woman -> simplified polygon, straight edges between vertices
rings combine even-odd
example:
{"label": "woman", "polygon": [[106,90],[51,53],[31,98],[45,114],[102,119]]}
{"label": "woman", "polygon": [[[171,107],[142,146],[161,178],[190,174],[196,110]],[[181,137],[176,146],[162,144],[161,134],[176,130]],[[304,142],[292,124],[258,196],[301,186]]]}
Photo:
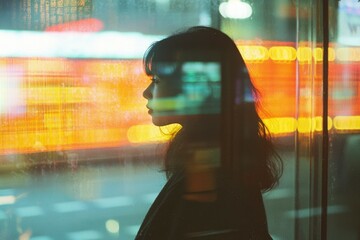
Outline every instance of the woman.
{"label": "woman", "polygon": [[162,126],[173,123],[179,123],[182,127],[172,138],[165,157],[164,166],[168,181],[151,207],[141,226],[136,239],[261,239],[271,239],[267,227],[266,216],[261,194],[261,191],[269,190],[276,185],[282,171],[282,162],[274,150],[266,128],[257,113],[257,92],[252,84],[245,64],[234,42],[225,34],[218,30],[207,27],[193,27],[155,43],[149,48],[144,57],[145,71],[152,81],[142,95],[148,100],[147,107],[155,125]]}

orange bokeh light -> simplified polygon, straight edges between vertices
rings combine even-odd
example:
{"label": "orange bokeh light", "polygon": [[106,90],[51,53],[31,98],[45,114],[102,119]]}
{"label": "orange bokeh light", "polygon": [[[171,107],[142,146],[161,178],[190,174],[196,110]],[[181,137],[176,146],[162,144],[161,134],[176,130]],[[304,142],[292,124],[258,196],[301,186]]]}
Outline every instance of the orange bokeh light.
{"label": "orange bokeh light", "polygon": [[[164,140],[153,127],[145,107],[146,101],[141,95],[149,82],[148,77],[144,74],[141,60],[107,60],[95,59],[91,60],[28,58],[2,58],[0,63],[0,87],[4,96],[3,105],[0,109],[0,154],[34,152],[87,148],[108,147]],[[239,46],[239,50],[243,55],[253,81],[260,93],[261,103],[260,115],[274,134],[287,134],[296,131],[319,130],[318,118],[315,122],[309,117],[311,113],[305,113],[304,118],[295,119],[297,105],[296,94],[301,94],[300,105],[313,104],[312,100],[306,98],[321,91],[321,49],[312,50],[308,48],[296,49],[289,44],[282,45],[267,43],[262,46],[247,43]],[[345,92],[337,93],[329,100],[330,122],[335,122],[331,127],[342,130],[351,129],[360,129],[358,118],[360,111],[358,94],[344,96]],[[331,62],[329,77],[330,88],[336,89],[338,79],[345,74],[352,77],[348,79],[348,85],[358,81],[357,76],[360,71],[357,58],[347,49],[342,48],[337,50],[332,49],[329,58]],[[22,96],[17,112],[12,112],[6,106],[6,82],[13,77],[20,79],[19,91]],[[301,79],[314,76],[314,85],[310,86],[303,85]],[[298,86],[297,71],[296,61],[300,62],[300,81]],[[314,109],[321,109],[323,103],[315,101]],[[312,58],[316,64],[315,69],[309,67]],[[147,130],[148,135],[140,136],[139,132]],[[152,135],[155,131],[157,135],[155,141]],[[354,88],[360,85],[350,85]]]}

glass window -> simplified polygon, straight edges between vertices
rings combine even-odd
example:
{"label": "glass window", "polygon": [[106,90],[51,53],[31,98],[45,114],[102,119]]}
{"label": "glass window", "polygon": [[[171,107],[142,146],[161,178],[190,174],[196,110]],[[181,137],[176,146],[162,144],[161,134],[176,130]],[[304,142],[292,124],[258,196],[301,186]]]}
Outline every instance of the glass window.
{"label": "glass window", "polygon": [[359,161],[360,157],[359,146],[360,140],[359,109],[359,78],[360,74],[359,61],[359,53],[360,49],[358,28],[360,21],[360,2],[353,0],[354,1],[339,1],[330,6],[330,37],[332,44],[330,48],[335,56],[329,61],[329,116],[332,120],[332,127],[329,131],[329,181],[328,186],[329,190],[328,195],[329,202],[328,211],[328,233],[329,239],[334,239],[342,237],[349,239],[356,239],[360,237],[360,233],[359,229],[360,223],[359,203],[360,199],[359,184],[359,175],[360,168]]}
{"label": "glass window", "polygon": [[[0,2],[0,99],[0,239],[8,240],[19,239],[43,240],[134,239],[146,214],[167,181],[163,163],[171,136],[181,128],[179,124],[171,124],[161,127],[155,126],[147,108],[148,100],[144,91],[150,83],[166,78],[177,69],[181,74],[181,87],[173,90],[182,92],[175,98],[170,97],[156,105],[171,114],[217,113],[229,111],[219,107],[220,99],[231,92],[231,87],[224,90],[218,85],[224,74],[218,59],[197,59],[177,65],[170,61],[161,62],[158,67],[161,73],[151,79],[144,71],[143,56],[151,44],[172,34],[192,26],[209,26],[221,30],[233,39],[244,60],[252,81],[258,92],[258,114],[270,133],[276,150],[285,165],[278,187],[262,194],[270,233],[273,239],[320,239],[321,219],[323,140],[324,105],[328,107],[329,159],[327,230],[329,239],[357,239],[360,233],[359,190],[359,96],[360,92],[359,75],[359,3],[355,0],[329,1],[329,34],[328,103],[323,98],[324,84],[323,61],[323,2],[313,0],[300,1],[290,0],[116,0],[14,0]],[[219,150],[213,148],[192,152],[192,156],[210,156],[219,160]],[[253,101],[251,91],[245,91],[233,96],[233,101]],[[211,105],[202,106],[204,99],[212,99]],[[211,140],[200,143],[201,147],[211,145]],[[210,169],[216,168],[220,162],[213,161]],[[236,124],[229,128],[226,133],[232,134]],[[239,149],[235,140],[233,148]],[[195,165],[196,170],[205,166]]]}

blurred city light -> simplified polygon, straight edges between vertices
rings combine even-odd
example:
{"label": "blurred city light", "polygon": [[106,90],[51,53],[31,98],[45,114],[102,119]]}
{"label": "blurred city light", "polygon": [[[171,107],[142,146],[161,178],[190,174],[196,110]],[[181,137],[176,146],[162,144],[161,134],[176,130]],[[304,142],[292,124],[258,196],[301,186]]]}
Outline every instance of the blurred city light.
{"label": "blurred city light", "polygon": [[[302,133],[307,133],[317,131],[322,131],[322,117],[318,116],[316,117],[311,118],[307,117],[302,117],[298,118],[298,131]],[[332,127],[332,120],[329,116],[328,118],[328,129],[329,131]]]}
{"label": "blurred city light", "polygon": [[342,48],[338,48],[336,52],[337,58],[338,59],[341,61],[347,61],[356,62],[360,62],[360,47],[340,47]]}
{"label": "blurred city light", "polygon": [[107,220],[105,224],[107,231],[114,234],[119,233],[120,228],[119,223],[118,221],[112,219],[108,219],[110,220]]}
{"label": "blurred city light", "polygon": [[45,29],[45,31],[50,32],[96,32],[102,30],[104,26],[103,22],[98,19],[92,18],[87,18],[89,19],[84,19],[73,21],[68,22],[60,24],[50,26]]}
{"label": "blurred city light", "polygon": [[[147,101],[141,96],[150,81],[143,71],[140,52],[135,59],[72,59],[68,50],[69,57],[59,58],[23,57],[16,58],[10,57],[0,58],[0,117],[1,123],[0,154],[56,151],[60,150],[110,147],[141,143],[166,142],[171,136],[171,131],[165,134],[163,129],[153,126],[145,106]],[[258,112],[273,134],[290,134],[296,131],[302,132],[321,131],[321,120],[306,120],[294,118],[295,94],[295,82],[296,61],[306,68],[309,62],[322,62],[323,48],[296,47],[287,42],[266,42],[261,45],[257,42],[245,41],[238,41],[237,46],[248,66],[254,84],[261,94],[262,107],[270,114]],[[344,131],[359,131],[359,121],[353,117],[360,116],[359,108],[357,108],[358,96],[355,92],[350,94],[343,89],[332,93],[331,110],[329,124],[334,120],[333,129]],[[358,47],[334,47],[329,48],[329,60],[333,62],[330,77],[331,82],[338,83],[338,74],[346,74],[357,73],[359,68]],[[307,87],[301,87],[300,96],[310,96],[312,90]],[[174,104],[171,100],[160,103],[162,107],[173,109]],[[12,34],[24,33],[26,39],[34,33],[13,31]],[[356,75],[348,79],[350,85],[356,84]],[[114,47],[110,38],[105,44]],[[83,47],[84,53],[91,54],[87,49]],[[22,51],[13,52],[21,57]],[[100,56],[110,56],[103,51]],[[348,107],[343,109],[344,100]],[[43,37],[51,33],[41,33]],[[12,49],[17,43],[13,42]]]}
{"label": "blurred city light", "polygon": [[98,58],[131,59],[137,59],[141,58],[148,47],[154,42],[161,39],[163,36],[147,35],[135,32],[129,32],[125,33],[112,31],[107,31],[94,33],[90,32],[45,32],[23,31],[0,30],[0,45],[7,48],[0,48],[0,57],[52,57],[83,58]]}
{"label": "blurred city light", "polygon": [[225,18],[238,19],[244,19],[249,18],[252,14],[252,9],[251,5],[245,2],[243,2],[239,0],[229,0],[226,2],[222,2],[219,6],[219,11],[221,15]]}
{"label": "blurred city light", "polygon": [[355,130],[360,130],[360,116],[336,116],[334,119],[334,125],[336,129],[341,130],[350,130],[348,129]]}
{"label": "blurred city light", "polygon": [[16,201],[16,197],[14,196],[0,196],[0,205],[5,205],[14,204]]}
{"label": "blurred city light", "polygon": [[297,122],[295,118],[285,117],[283,118],[271,118],[263,119],[263,121],[271,133],[275,134],[279,134],[290,133],[296,131],[297,127]]}
{"label": "blurred city light", "polygon": [[127,135],[129,142],[134,143],[155,142],[163,142],[168,140],[172,137],[173,133],[174,133],[181,129],[181,125],[177,124],[171,124],[160,128],[151,124],[144,125],[146,124],[142,125],[135,125],[130,127],[127,132]]}
{"label": "blurred city light", "polygon": [[292,47],[280,46],[269,47],[269,54],[271,59],[275,61],[292,61],[296,60],[297,56],[296,49]]}
{"label": "blurred city light", "polygon": [[22,113],[25,111],[24,106],[24,97],[21,90],[22,81],[23,73],[21,69],[14,65],[11,69],[7,65],[2,66],[0,63],[0,114],[8,114],[14,116]]}
{"label": "blurred city light", "polygon": [[[289,62],[297,60],[303,63],[308,62],[312,60],[313,57],[316,62],[322,61],[323,48],[319,48],[299,47],[297,50],[295,47],[285,46],[276,46],[266,47],[258,45],[238,45],[238,48],[243,57],[247,61],[264,61],[270,59],[274,61]],[[334,48],[330,47],[328,50],[328,57],[329,61],[335,61],[335,59],[342,61],[348,61],[353,62],[360,61],[360,48],[354,47],[339,48],[336,53]]]}
{"label": "blurred city light", "polygon": [[267,48],[263,46],[256,46],[242,45],[238,45],[238,48],[244,59],[248,61],[264,61],[269,59],[269,52]]}

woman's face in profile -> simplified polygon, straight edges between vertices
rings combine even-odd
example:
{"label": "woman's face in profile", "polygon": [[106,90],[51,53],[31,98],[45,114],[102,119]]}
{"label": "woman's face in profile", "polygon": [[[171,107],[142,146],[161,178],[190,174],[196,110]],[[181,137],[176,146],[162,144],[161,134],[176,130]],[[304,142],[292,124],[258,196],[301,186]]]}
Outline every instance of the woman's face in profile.
{"label": "woman's face in profile", "polygon": [[147,88],[143,91],[143,97],[148,100],[146,106],[148,110],[149,115],[151,115],[153,124],[157,126],[162,126],[174,123],[181,123],[182,117],[177,113],[177,109],[181,108],[181,102],[177,93],[179,90],[176,83],[176,79],[161,78],[154,74],[151,78],[151,82]]}
{"label": "woman's face in profile", "polygon": [[213,114],[218,114],[220,111],[220,97],[221,79],[220,64],[217,62],[202,62],[191,61],[179,63],[157,63],[151,79],[151,84],[144,90],[143,95],[148,101],[146,106],[154,124],[158,126],[162,126],[174,123],[178,123],[182,125],[188,123],[197,116]]}

